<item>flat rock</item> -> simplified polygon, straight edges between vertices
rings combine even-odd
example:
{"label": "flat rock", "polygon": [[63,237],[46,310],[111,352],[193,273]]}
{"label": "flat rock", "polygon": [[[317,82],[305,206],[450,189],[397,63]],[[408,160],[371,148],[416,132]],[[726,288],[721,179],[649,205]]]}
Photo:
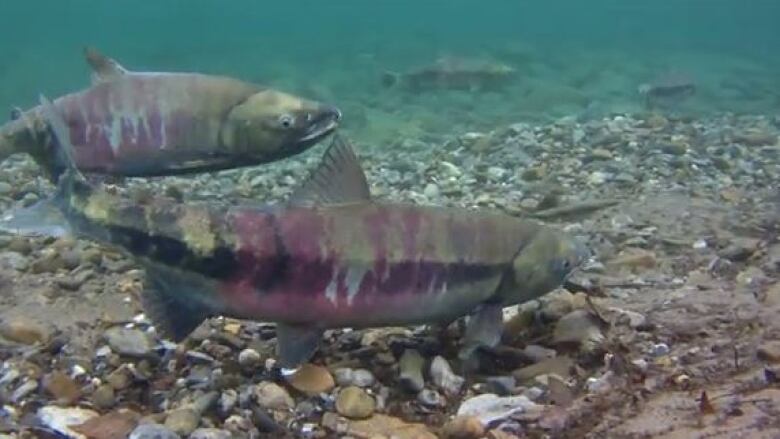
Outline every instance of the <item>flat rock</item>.
{"label": "flat rock", "polygon": [[121,355],[132,356],[148,356],[152,351],[154,346],[149,336],[141,330],[133,328],[113,327],[105,331],[104,336],[106,341],[113,350]]}
{"label": "flat rock", "polygon": [[773,340],[771,341],[767,341],[758,347],[757,354],[758,358],[764,361],[775,363],[780,362],[780,341]]}
{"label": "flat rock", "polygon": [[337,412],[343,416],[352,419],[362,419],[367,418],[373,414],[376,407],[376,403],[373,397],[357,386],[351,386],[343,389],[339,393],[335,403]]}
{"label": "flat rock", "polygon": [[565,378],[570,374],[570,370],[574,366],[574,362],[571,358],[564,356],[551,358],[529,366],[518,369],[513,372],[513,376],[520,382],[525,382],[543,374],[555,374]]}
{"label": "flat rock", "polygon": [[71,427],[81,425],[93,418],[97,417],[98,413],[94,411],[75,407],[71,408],[66,408],[54,406],[44,406],[39,409],[36,414],[41,423],[49,428],[69,437],[76,438],[86,438],[86,436],[75,431]]}
{"label": "flat rock", "polygon": [[335,387],[335,381],[332,375],[328,369],[324,367],[312,364],[305,364],[288,379],[289,384],[297,390],[309,396],[314,396],[329,391]]}
{"label": "flat rock", "polygon": [[457,412],[457,416],[471,416],[475,417],[485,426],[497,421],[505,419],[515,414],[538,411],[541,411],[541,407],[523,395],[502,397],[494,394],[482,394],[466,400],[462,403]]}
{"label": "flat rock", "polygon": [[127,439],[181,439],[181,437],[164,426],[159,424],[151,424],[142,424],[137,426],[131,433]]}
{"label": "flat rock", "polygon": [[286,389],[272,382],[260,382],[255,388],[254,395],[255,399],[260,406],[266,409],[277,410],[283,410],[292,409],[294,406],[294,401]]}

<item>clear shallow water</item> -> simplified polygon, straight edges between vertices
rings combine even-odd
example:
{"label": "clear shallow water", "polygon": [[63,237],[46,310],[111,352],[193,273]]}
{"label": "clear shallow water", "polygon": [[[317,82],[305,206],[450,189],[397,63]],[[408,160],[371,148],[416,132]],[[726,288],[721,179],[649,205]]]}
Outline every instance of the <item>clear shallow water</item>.
{"label": "clear shallow water", "polygon": [[[678,110],[696,114],[729,111],[744,113],[776,113],[780,105],[780,28],[780,3],[769,0],[661,0],[644,2],[619,0],[573,1],[467,1],[463,0],[391,1],[276,2],[195,0],[191,1],[46,1],[4,2],[0,24],[4,37],[0,41],[0,107],[31,106],[40,92],[55,96],[86,86],[89,75],[80,53],[83,45],[93,45],[132,69],[197,71],[226,74],[331,101],[344,108],[346,128],[362,139],[377,144],[400,136],[417,136],[475,129],[490,129],[504,123],[575,115],[596,116],[613,111],[642,111],[636,87],[670,68],[685,71],[695,79],[699,92]],[[515,82],[500,93],[437,92],[415,95],[380,87],[381,72],[422,66],[443,55],[488,58],[507,63],[519,71]]]}

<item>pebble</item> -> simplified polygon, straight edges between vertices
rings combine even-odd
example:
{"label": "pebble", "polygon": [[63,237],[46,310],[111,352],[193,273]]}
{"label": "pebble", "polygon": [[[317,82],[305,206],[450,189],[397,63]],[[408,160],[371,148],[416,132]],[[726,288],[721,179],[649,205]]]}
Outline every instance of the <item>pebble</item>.
{"label": "pebble", "polygon": [[46,391],[58,401],[68,406],[78,400],[81,395],[81,390],[74,380],[64,373],[59,371],[55,371],[47,374],[43,381],[43,386]]}
{"label": "pebble", "polygon": [[444,439],[478,439],[484,436],[485,432],[485,428],[479,418],[472,416],[456,416],[445,423],[440,432],[440,436]]}
{"label": "pebble", "polygon": [[238,356],[238,362],[241,367],[248,370],[257,368],[260,364],[262,359],[260,355],[256,350],[249,348],[241,350]]}
{"label": "pebble", "polygon": [[3,320],[0,324],[0,336],[10,341],[23,344],[30,345],[38,343],[43,345],[50,337],[50,332],[46,327],[28,319],[15,318]]}
{"label": "pebble", "polygon": [[487,387],[491,393],[495,393],[499,395],[504,396],[508,395],[514,392],[517,382],[516,378],[513,376],[495,376],[491,377],[488,377],[484,380]]}
{"label": "pebble", "polygon": [[513,372],[513,376],[521,383],[528,381],[539,375],[552,373],[564,377],[569,376],[571,368],[573,367],[575,363],[571,358],[564,356],[560,356],[518,369]]}
{"label": "pebble", "polygon": [[74,407],[68,408],[53,406],[43,406],[36,412],[36,416],[41,423],[51,429],[65,436],[79,438],[84,436],[72,431],[70,427],[82,424],[89,420],[98,416],[97,412],[86,409]]}
{"label": "pebble", "polygon": [[115,403],[115,392],[114,387],[108,384],[104,384],[97,387],[91,396],[91,400],[94,406],[99,409],[106,409],[112,407]]}
{"label": "pebble", "polygon": [[105,331],[104,336],[108,344],[113,350],[121,355],[141,357],[151,354],[154,347],[148,334],[138,329],[115,326]]}
{"label": "pebble", "polygon": [[669,346],[667,344],[663,343],[659,343],[653,345],[650,350],[650,355],[654,357],[661,357],[669,354],[670,350]]}
{"label": "pebble", "polygon": [[409,391],[416,393],[420,391],[424,388],[425,382],[423,376],[423,368],[425,360],[415,349],[406,349],[398,362],[399,366],[399,381],[402,387]]}
{"label": "pebble", "polygon": [[294,400],[284,388],[272,382],[261,382],[255,387],[254,396],[257,403],[262,407],[271,410],[283,410],[292,409],[294,406]]}
{"label": "pebble", "polygon": [[233,389],[226,389],[221,393],[217,404],[217,408],[220,415],[225,416],[231,413],[233,409],[236,405],[238,401],[239,397],[238,392]]}
{"label": "pebble", "polygon": [[436,184],[432,183],[428,183],[425,187],[423,191],[423,195],[430,200],[434,200],[440,197],[440,190],[438,186]]}
{"label": "pebble", "polygon": [[592,351],[599,346],[605,341],[599,322],[596,317],[586,310],[579,309],[571,312],[559,320],[556,324],[553,333],[553,342],[557,344],[565,344],[569,343],[579,345],[582,350],[586,352]]}
{"label": "pebble", "polygon": [[421,404],[428,407],[443,407],[446,403],[446,402],[440,393],[432,389],[423,389],[418,393],[417,397],[417,401]]}
{"label": "pebble", "polygon": [[230,432],[228,431],[215,428],[200,428],[195,430],[190,434],[189,439],[231,439],[232,436]]}
{"label": "pebble", "polygon": [[483,394],[467,399],[462,403],[457,412],[457,416],[475,416],[485,426],[497,421],[505,419],[515,414],[540,411],[541,407],[523,395],[506,397],[501,397],[494,394]]}
{"label": "pebble", "polygon": [[780,362],[780,341],[767,341],[760,345],[757,350],[757,355],[759,359],[773,363]]}
{"label": "pebble", "polygon": [[342,387],[352,386],[363,387],[363,388],[372,386],[375,382],[375,378],[371,371],[364,369],[339,368],[333,371],[334,378],[337,384]]}
{"label": "pebble", "polygon": [[433,384],[438,388],[444,392],[444,394],[451,397],[459,393],[466,379],[455,374],[454,373],[446,359],[441,356],[436,356],[431,363],[430,368],[430,374]]}
{"label": "pebble", "polygon": [[335,404],[337,412],[343,416],[352,419],[363,419],[369,417],[374,413],[376,406],[375,400],[362,389],[355,386],[350,386],[341,390],[337,396]]}
{"label": "pebble", "polygon": [[314,396],[329,391],[335,387],[335,382],[333,377],[328,368],[308,363],[300,367],[292,376],[288,377],[288,381],[291,386],[297,390],[309,396]]}
{"label": "pebble", "polygon": [[11,396],[11,402],[16,403],[20,402],[24,398],[31,393],[35,391],[38,387],[38,382],[33,379],[29,379],[25,381],[15,389]]}
{"label": "pebble", "polygon": [[181,436],[162,425],[151,423],[141,424],[134,429],[129,435],[128,439],[181,439]]}
{"label": "pebble", "polygon": [[0,196],[10,195],[13,191],[13,186],[10,184],[6,182],[0,182]]}
{"label": "pebble", "polygon": [[168,413],[164,423],[164,426],[171,431],[179,435],[187,436],[197,428],[200,422],[201,415],[194,409],[190,407],[181,407]]}
{"label": "pebble", "polygon": [[523,348],[523,353],[532,361],[536,363],[556,356],[556,350],[550,349],[537,345],[527,345],[527,346]]}

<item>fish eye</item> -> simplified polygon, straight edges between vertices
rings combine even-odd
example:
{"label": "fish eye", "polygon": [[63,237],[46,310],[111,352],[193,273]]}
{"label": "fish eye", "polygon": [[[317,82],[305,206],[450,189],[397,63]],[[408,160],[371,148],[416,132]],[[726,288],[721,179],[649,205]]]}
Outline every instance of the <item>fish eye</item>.
{"label": "fish eye", "polygon": [[280,126],[286,129],[290,128],[292,127],[294,122],[294,118],[292,115],[288,114],[284,114],[279,117],[279,122]]}

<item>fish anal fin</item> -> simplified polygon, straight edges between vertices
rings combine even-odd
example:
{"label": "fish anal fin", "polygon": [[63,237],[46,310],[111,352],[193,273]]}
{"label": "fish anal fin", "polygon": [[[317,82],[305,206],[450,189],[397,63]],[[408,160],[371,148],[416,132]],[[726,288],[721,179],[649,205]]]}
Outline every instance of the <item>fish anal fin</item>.
{"label": "fish anal fin", "polygon": [[190,288],[198,288],[188,280],[179,278],[167,270],[158,270],[147,266],[146,273],[147,284],[141,295],[141,304],[146,314],[160,334],[178,343],[183,340],[207,319],[213,315],[210,308],[197,299],[201,295],[193,293]]}
{"label": "fish anal fin", "polygon": [[84,54],[85,58],[92,70],[91,80],[93,84],[104,82],[117,78],[128,73],[128,70],[115,60],[106,56],[93,47],[84,47]]}
{"label": "fish anal fin", "polygon": [[277,343],[277,362],[280,367],[284,369],[294,369],[309,361],[316,351],[319,346],[322,336],[323,330],[314,327],[302,325],[294,325],[282,323],[278,323],[276,327]]}
{"label": "fish anal fin", "polygon": [[366,177],[350,142],[339,135],[335,135],[330,145],[324,154],[317,168],[313,170],[307,179],[293,193],[289,198],[289,205],[323,205],[346,204],[370,201],[371,197]]}

